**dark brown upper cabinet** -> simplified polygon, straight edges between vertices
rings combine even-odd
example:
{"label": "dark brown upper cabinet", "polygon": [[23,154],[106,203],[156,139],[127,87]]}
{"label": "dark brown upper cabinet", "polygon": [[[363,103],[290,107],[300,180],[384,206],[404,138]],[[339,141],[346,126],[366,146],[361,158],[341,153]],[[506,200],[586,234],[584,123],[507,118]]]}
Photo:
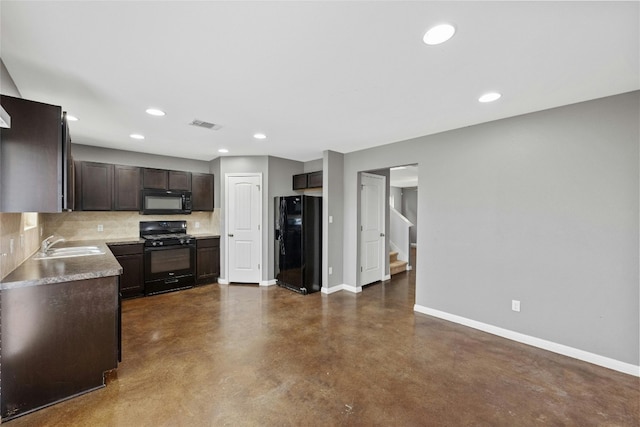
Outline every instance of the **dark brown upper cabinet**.
{"label": "dark brown upper cabinet", "polygon": [[293,177],[293,190],[300,190],[321,188],[323,185],[323,171],[317,171],[313,172],[295,175]]}
{"label": "dark brown upper cabinet", "polygon": [[113,181],[114,165],[109,164],[81,161],[83,162],[75,162],[76,209],[86,211],[108,211],[112,210],[113,204]]}
{"label": "dark brown upper cabinet", "polygon": [[192,173],[188,172],[180,171],[168,171],[169,190],[181,190],[192,191]]}
{"label": "dark brown upper cabinet", "polygon": [[197,173],[191,173],[192,185],[192,211],[214,211],[214,175]]}
{"label": "dark brown upper cabinet", "polygon": [[132,166],[114,165],[114,174],[113,189],[114,193],[113,210],[120,211],[139,211],[141,200],[141,188],[142,170],[140,167]]}
{"label": "dark brown upper cabinet", "polygon": [[0,104],[11,117],[11,128],[1,128],[0,136],[0,212],[59,212],[73,208],[73,168],[70,150],[71,143],[65,116],[61,107],[4,95],[0,95]]}
{"label": "dark brown upper cabinet", "polygon": [[307,183],[308,175],[306,174],[299,174],[293,176],[293,190],[299,190],[307,188]]}
{"label": "dark brown upper cabinet", "polygon": [[168,189],[168,170],[157,169],[145,168],[143,170],[143,188],[148,189]]}
{"label": "dark brown upper cabinet", "polygon": [[314,172],[308,173],[308,177],[307,188],[321,188],[323,185],[323,172],[321,171],[316,171],[318,172]]}
{"label": "dark brown upper cabinet", "polygon": [[191,180],[191,173],[182,171],[173,171],[160,169],[144,168],[143,171],[143,188],[148,189],[180,190],[192,191]]}

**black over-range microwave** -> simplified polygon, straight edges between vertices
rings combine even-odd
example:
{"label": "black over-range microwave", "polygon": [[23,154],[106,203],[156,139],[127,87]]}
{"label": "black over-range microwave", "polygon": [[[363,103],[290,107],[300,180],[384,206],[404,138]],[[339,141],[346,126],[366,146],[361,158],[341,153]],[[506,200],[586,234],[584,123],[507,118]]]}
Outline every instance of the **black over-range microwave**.
{"label": "black over-range microwave", "polygon": [[170,214],[191,214],[192,210],[192,194],[190,191],[174,190],[148,189],[141,189],[141,209],[140,213],[148,215],[155,214],[163,215]]}

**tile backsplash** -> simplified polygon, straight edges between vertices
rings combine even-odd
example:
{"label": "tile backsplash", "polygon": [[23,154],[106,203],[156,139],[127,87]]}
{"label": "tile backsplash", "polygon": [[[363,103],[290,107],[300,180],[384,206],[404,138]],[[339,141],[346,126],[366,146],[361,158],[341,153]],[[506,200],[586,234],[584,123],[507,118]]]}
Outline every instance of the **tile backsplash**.
{"label": "tile backsplash", "polygon": [[[190,234],[219,234],[219,209],[213,212],[194,212],[189,215],[141,215],[136,212],[117,212],[113,211],[101,212],[70,212],[51,214],[42,214],[44,226],[44,237],[55,234],[64,237],[67,241],[76,240],[136,240],[139,235],[139,221],[171,220],[187,220],[187,229]],[[101,225],[102,231],[98,231]]]}
{"label": "tile backsplash", "polygon": [[[38,250],[41,240],[39,234],[39,227],[38,225],[41,221],[42,215],[38,214],[8,213],[0,213],[0,280],[5,277],[25,260]],[[33,219],[34,214],[36,216],[35,225]]]}
{"label": "tile backsplash", "polygon": [[[219,234],[220,212],[217,208],[214,212],[195,212],[190,215],[179,216],[173,215],[141,215],[137,212],[71,212],[38,214],[34,225],[34,214],[18,213],[0,213],[0,280],[4,278],[38,250],[43,238],[53,234],[60,235],[68,241],[83,240],[103,240],[107,241],[122,240],[134,240],[139,237],[139,221],[170,220],[187,220],[187,231],[192,234]],[[102,225],[102,231],[97,230]]]}

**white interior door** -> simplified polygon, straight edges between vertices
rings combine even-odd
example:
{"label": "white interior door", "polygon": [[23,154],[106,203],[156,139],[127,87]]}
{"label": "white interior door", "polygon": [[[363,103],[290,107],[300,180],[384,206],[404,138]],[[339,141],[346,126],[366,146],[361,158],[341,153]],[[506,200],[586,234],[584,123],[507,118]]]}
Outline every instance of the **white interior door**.
{"label": "white interior door", "polygon": [[385,176],[361,173],[361,190],[360,194],[361,202],[361,231],[360,235],[361,265],[360,286],[384,279],[385,263],[385,194],[386,180]]}
{"label": "white interior door", "polygon": [[261,188],[262,182],[261,175],[249,175],[243,176],[227,175],[227,238],[228,282],[257,283],[261,280],[261,262],[262,257],[261,230],[262,206]]}

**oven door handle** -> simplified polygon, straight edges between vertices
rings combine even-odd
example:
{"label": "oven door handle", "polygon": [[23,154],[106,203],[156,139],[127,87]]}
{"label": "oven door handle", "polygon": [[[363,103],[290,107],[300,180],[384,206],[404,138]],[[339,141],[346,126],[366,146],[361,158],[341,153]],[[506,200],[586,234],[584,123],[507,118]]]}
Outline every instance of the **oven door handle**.
{"label": "oven door handle", "polygon": [[165,279],[164,282],[165,284],[169,284],[176,283],[179,281],[177,278],[167,278],[169,279]]}

